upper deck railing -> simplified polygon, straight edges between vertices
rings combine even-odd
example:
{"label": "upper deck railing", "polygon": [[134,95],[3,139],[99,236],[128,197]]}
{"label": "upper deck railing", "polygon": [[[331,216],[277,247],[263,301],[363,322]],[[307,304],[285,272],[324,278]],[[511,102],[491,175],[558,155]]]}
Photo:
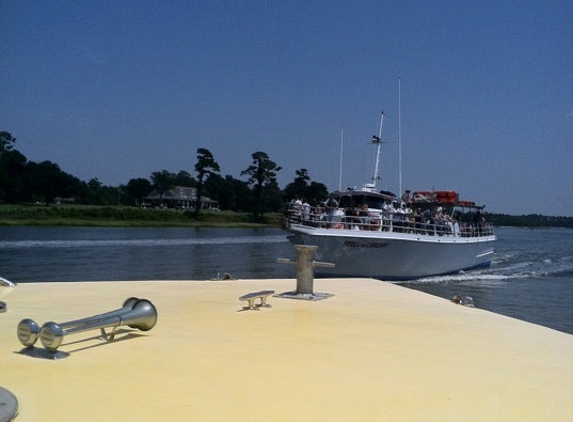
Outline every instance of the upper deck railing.
{"label": "upper deck railing", "polygon": [[477,237],[493,235],[493,224],[482,218],[472,222],[458,221],[446,215],[427,218],[422,214],[399,212],[390,213],[385,211],[375,210],[357,210],[337,208],[327,210],[322,207],[313,207],[295,204],[289,204],[285,216],[285,222],[287,227],[294,224],[326,229],[339,230],[343,229],[385,232],[408,233],[432,236]]}

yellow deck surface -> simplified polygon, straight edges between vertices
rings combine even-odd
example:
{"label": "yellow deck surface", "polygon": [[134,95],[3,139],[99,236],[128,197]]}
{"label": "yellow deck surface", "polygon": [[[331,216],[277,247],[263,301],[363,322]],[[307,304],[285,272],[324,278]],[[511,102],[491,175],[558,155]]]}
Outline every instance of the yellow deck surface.
{"label": "yellow deck surface", "polygon": [[[346,421],[573,421],[573,336],[485,311],[453,304],[449,301],[387,283],[366,279],[315,280],[314,291],[335,294],[332,298],[316,302],[270,297],[271,308],[243,312],[240,295],[269,288],[279,293],[295,290],[296,280],[246,280],[211,282],[134,282],[36,283],[0,288],[0,299],[7,303],[7,313],[0,313],[0,385],[14,394],[20,403],[16,421]],[[18,321],[30,317],[41,325],[48,321],[64,322],[117,309],[130,295],[151,300],[158,310],[158,324],[147,333],[122,326],[113,342],[104,342],[96,330],[67,335],[59,350],[70,353],[65,359],[47,360],[23,355],[15,332]]]}

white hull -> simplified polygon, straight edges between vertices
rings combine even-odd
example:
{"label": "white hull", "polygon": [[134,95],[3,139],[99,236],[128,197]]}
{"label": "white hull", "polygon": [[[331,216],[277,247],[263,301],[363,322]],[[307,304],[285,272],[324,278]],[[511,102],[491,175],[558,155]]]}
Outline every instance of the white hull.
{"label": "white hull", "polygon": [[476,237],[466,237],[450,235],[435,236],[407,233],[341,229],[337,230],[292,224],[289,229],[292,234],[289,238],[292,244],[318,245],[315,255],[315,260],[336,264],[333,268],[316,267],[316,275],[335,276],[371,277],[387,280],[403,280],[454,273],[464,270],[490,266],[493,255],[496,237],[492,235]]}

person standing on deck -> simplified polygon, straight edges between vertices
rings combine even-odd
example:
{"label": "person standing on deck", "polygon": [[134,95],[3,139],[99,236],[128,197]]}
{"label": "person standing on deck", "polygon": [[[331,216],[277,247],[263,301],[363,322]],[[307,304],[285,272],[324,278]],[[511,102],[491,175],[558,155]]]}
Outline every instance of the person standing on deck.
{"label": "person standing on deck", "polygon": [[391,230],[392,222],[393,217],[396,211],[392,203],[392,199],[387,197],[383,206],[383,226],[385,230]]}
{"label": "person standing on deck", "polygon": [[410,190],[406,190],[403,194],[400,201],[408,206],[411,204],[410,192],[411,192]]}
{"label": "person standing on deck", "polygon": [[310,219],[311,209],[310,205],[307,201],[303,199],[301,207],[302,213],[303,222],[308,222]]}
{"label": "person standing on deck", "polygon": [[336,200],[334,196],[331,195],[324,204],[327,217],[327,221],[329,226],[333,224],[334,220],[335,211],[338,209],[339,205],[338,201]]}

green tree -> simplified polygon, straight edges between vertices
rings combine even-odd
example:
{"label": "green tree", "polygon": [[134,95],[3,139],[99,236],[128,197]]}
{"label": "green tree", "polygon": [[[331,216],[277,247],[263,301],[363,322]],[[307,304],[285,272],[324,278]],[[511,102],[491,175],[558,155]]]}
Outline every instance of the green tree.
{"label": "green tree", "polygon": [[13,145],[16,140],[9,132],[1,131],[0,134],[0,198],[10,202],[15,202],[17,199],[22,187],[25,167],[27,159],[19,152],[13,149]]}
{"label": "green tree", "polygon": [[241,212],[252,211],[252,193],[248,185],[245,181],[239,180],[229,175],[223,177],[217,174],[212,174],[207,180],[205,184],[205,191],[210,197],[218,202],[220,208],[224,210],[231,210],[237,212]]}
{"label": "green tree", "polygon": [[318,182],[312,181],[308,187],[306,195],[308,199],[317,204],[323,202],[327,199],[329,193],[327,186],[322,183]]}
{"label": "green tree", "polygon": [[26,193],[24,188],[26,179],[26,170],[27,160],[25,156],[16,150],[6,150],[0,154],[0,198],[2,198],[8,202],[15,202],[19,200],[24,200]]}
{"label": "green tree", "polygon": [[253,161],[251,165],[245,170],[241,172],[241,175],[248,175],[249,177],[247,183],[252,187],[254,196],[254,208],[253,215],[256,222],[262,220],[264,213],[263,201],[267,190],[275,190],[278,186],[276,179],[277,174],[282,168],[270,159],[266,153],[262,152],[256,152],[251,155]]}
{"label": "green tree", "polygon": [[4,153],[5,151],[9,151],[13,149],[13,145],[16,141],[16,137],[15,139],[9,132],[4,131],[0,131],[0,154]]}
{"label": "green tree", "polygon": [[89,203],[93,205],[102,205],[102,198],[103,184],[96,178],[92,178],[87,182]]}
{"label": "green tree", "polygon": [[87,183],[74,176],[68,175],[68,184],[67,189],[71,197],[73,197],[76,203],[85,204],[91,204],[90,196],[91,192],[89,187]]}
{"label": "green tree", "polygon": [[195,187],[196,183],[194,179],[191,175],[191,174],[186,171],[182,170],[181,170],[174,176],[173,185],[176,186],[191,187]]}
{"label": "green tree", "polygon": [[47,160],[38,164],[31,162],[28,167],[30,174],[30,183],[36,194],[40,195],[43,199],[46,205],[50,205],[56,197],[68,197],[69,195],[70,178],[71,176],[62,171],[57,164]]}
{"label": "green tree", "polygon": [[285,187],[284,192],[287,200],[297,197],[305,198],[311,203],[316,204],[325,200],[328,196],[328,188],[322,183],[312,181],[308,184],[311,179],[308,173],[308,169],[304,169],[297,170],[295,179]]}
{"label": "green tree", "polygon": [[153,187],[157,190],[159,194],[159,199],[161,203],[163,195],[166,191],[170,189],[174,186],[174,182],[175,176],[174,174],[166,170],[161,171],[153,172],[150,177]]}
{"label": "green tree", "polygon": [[219,164],[215,160],[211,152],[204,148],[197,148],[197,161],[194,168],[197,175],[197,195],[195,207],[195,214],[198,215],[201,208],[201,200],[203,196],[204,186],[206,181],[212,174],[219,173],[220,169]]}
{"label": "green tree", "polygon": [[104,185],[101,190],[100,199],[100,205],[121,205],[121,198],[122,192],[121,187],[110,186]]}
{"label": "green tree", "polygon": [[127,203],[135,205],[143,205],[144,199],[153,189],[151,183],[148,179],[142,178],[137,178],[135,179],[130,179],[126,186],[125,185],[124,191],[128,197],[128,201]]}
{"label": "green tree", "polygon": [[296,176],[293,182],[290,183],[285,187],[284,192],[287,198],[285,199],[289,200],[296,197],[306,197],[308,188],[309,187],[308,182],[310,181],[310,177],[308,174],[308,170],[303,168],[295,172]]}

